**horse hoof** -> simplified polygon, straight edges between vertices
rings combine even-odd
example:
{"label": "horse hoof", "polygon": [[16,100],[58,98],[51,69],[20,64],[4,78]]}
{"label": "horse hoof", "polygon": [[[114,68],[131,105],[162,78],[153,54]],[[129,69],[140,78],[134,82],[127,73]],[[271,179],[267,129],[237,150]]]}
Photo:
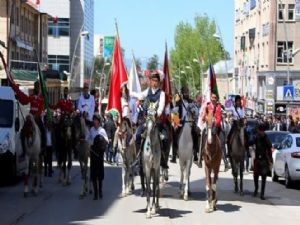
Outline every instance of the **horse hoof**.
{"label": "horse hoof", "polygon": [[240,196],[244,196],[244,192],[240,192]]}
{"label": "horse hoof", "polygon": [[24,192],[24,196],[23,194],[24,198],[26,198],[28,197],[28,192]]}
{"label": "horse hoof", "polygon": [[146,213],[146,218],[149,219],[151,219],[151,213],[149,212]]}
{"label": "horse hoof", "polygon": [[211,213],[212,212],[211,208],[205,208],[205,213]]}
{"label": "horse hoof", "polygon": [[156,214],[156,207],[153,207],[151,211],[151,214],[154,215]]}
{"label": "horse hoof", "polygon": [[184,195],[184,200],[187,201],[188,201],[188,196],[186,195]]}
{"label": "horse hoof", "polygon": [[94,192],[91,190],[89,190],[89,194],[92,194]]}

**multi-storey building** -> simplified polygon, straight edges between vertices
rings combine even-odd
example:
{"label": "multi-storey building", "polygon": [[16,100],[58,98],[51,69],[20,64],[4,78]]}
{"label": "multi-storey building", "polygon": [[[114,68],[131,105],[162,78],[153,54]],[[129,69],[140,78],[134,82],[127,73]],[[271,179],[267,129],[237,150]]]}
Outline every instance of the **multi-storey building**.
{"label": "multi-storey building", "polygon": [[235,20],[234,43],[234,61],[235,75],[238,80],[239,93],[243,95],[250,101],[254,101],[256,104],[255,110],[269,114],[286,114],[286,99],[284,95],[284,86],[289,84],[295,86],[295,95],[293,99],[289,99],[294,104],[300,104],[300,86],[300,72],[300,56],[297,51],[300,46],[300,30],[299,9],[295,10],[299,4],[294,0],[235,0]]}
{"label": "multi-storey building", "polygon": [[72,57],[71,64],[71,69],[70,71],[72,80],[71,82],[71,86],[83,87],[85,80],[89,80],[92,72],[94,53],[94,0],[72,0],[70,5],[71,31],[71,53]]}
{"label": "multi-storey building", "polygon": [[48,65],[50,69],[55,70],[62,74],[65,72],[70,72],[71,55],[70,52],[70,0],[42,0],[41,3],[41,9],[46,12],[51,16],[48,21]]}

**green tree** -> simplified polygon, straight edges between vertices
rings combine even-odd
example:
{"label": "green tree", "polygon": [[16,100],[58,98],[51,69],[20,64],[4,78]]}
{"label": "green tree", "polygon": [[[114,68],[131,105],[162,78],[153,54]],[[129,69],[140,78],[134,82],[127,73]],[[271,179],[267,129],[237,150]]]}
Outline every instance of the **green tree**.
{"label": "green tree", "polygon": [[224,52],[220,47],[220,42],[213,36],[216,32],[216,26],[215,21],[210,19],[207,15],[196,15],[194,19],[194,25],[186,22],[181,22],[177,25],[175,33],[175,47],[171,51],[170,55],[171,63],[171,74],[175,75],[174,77],[175,83],[188,86],[194,96],[201,90],[201,76],[200,71],[205,72],[208,68],[209,63],[213,64],[220,60],[224,54]]}
{"label": "green tree", "polygon": [[148,60],[147,65],[147,69],[150,70],[156,70],[158,69],[159,61],[159,57],[156,55],[154,55]]}
{"label": "green tree", "polygon": [[[91,86],[92,88],[99,87],[100,84],[103,87],[108,84],[104,83],[107,82],[109,74],[110,67],[111,65],[111,61],[108,59],[103,58],[105,57],[95,57],[94,60],[94,68],[92,80],[92,84]],[[102,82],[101,80],[102,78]]]}

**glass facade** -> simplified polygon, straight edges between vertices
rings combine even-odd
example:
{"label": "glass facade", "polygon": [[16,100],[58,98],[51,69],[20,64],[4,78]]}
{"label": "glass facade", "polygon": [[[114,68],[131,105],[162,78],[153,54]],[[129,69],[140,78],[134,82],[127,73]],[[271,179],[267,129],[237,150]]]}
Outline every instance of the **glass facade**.
{"label": "glass facade", "polygon": [[70,71],[69,64],[70,66],[70,61],[69,56],[61,55],[48,55],[48,60],[49,68],[53,70],[57,70],[59,73],[63,73],[63,71]]}
{"label": "glass facade", "polygon": [[57,22],[54,22],[52,18],[48,20],[48,35],[51,36],[58,38],[58,37],[63,36],[70,36],[70,22],[69,18],[59,18],[58,17]]}
{"label": "glass facade", "polygon": [[94,0],[83,0],[84,4],[84,25],[83,29],[84,31],[88,31],[88,35],[84,37],[84,79],[89,79],[90,76],[92,72],[93,63],[94,39]]}

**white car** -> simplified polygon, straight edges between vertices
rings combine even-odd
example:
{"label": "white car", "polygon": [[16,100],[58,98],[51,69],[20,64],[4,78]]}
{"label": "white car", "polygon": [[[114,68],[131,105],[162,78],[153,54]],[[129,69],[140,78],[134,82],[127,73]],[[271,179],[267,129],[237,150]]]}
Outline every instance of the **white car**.
{"label": "white car", "polygon": [[275,147],[275,152],[274,150],[272,154],[274,163],[273,166],[272,177],[273,181],[277,181],[279,177],[283,177],[285,180],[285,185],[287,188],[291,187],[292,183],[295,181],[300,181],[300,134],[288,134],[285,138],[280,144]]}

